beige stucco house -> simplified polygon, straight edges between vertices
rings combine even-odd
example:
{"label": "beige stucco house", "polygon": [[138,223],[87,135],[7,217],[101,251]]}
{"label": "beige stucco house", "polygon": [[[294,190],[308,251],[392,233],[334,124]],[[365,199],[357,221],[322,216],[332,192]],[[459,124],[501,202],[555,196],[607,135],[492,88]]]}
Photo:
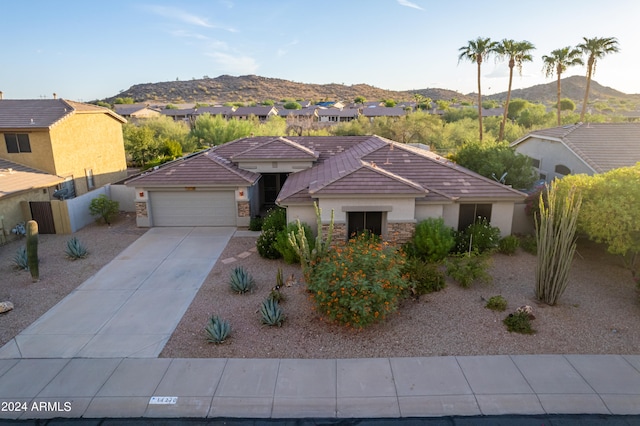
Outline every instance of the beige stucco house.
{"label": "beige stucco house", "polygon": [[540,178],[550,182],[555,178],[560,178],[569,174],[586,174],[591,175],[605,172],[616,168],[632,166],[640,161],[640,123],[579,123],[579,124],[557,127],[535,131],[515,141],[511,145],[519,153],[529,156],[533,161],[534,166],[540,174]]}
{"label": "beige stucco house", "polygon": [[252,216],[263,214],[266,208],[275,204],[286,208],[288,222],[300,220],[316,228],[314,201],[322,210],[323,226],[328,225],[333,210],[336,238],[344,238],[363,229],[367,229],[389,240],[405,241],[412,235],[416,222],[431,217],[442,217],[447,225],[461,230],[481,216],[485,217],[506,236],[512,232],[515,203],[522,201],[526,195],[461,167],[425,149],[392,141],[376,136],[343,137],[252,137],[235,140],[173,163],[128,181],[127,185],[136,187],[138,226],[246,226]]}
{"label": "beige stucco house", "polygon": [[13,227],[16,223],[32,219],[39,202],[49,202],[55,193],[59,198],[68,198],[86,193],[92,189],[126,178],[126,163],[122,131],[124,119],[109,109],[61,99],[41,100],[0,100],[0,218],[5,227]]}

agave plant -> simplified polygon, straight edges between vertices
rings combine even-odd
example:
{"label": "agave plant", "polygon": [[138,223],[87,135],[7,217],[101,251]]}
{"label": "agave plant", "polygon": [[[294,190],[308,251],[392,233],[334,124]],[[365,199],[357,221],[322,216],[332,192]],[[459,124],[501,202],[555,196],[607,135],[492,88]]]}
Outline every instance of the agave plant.
{"label": "agave plant", "polygon": [[252,291],[255,286],[255,282],[253,278],[243,267],[239,266],[234,269],[231,274],[229,283],[231,288],[233,291],[241,294],[246,293]]}
{"label": "agave plant", "polygon": [[13,260],[16,266],[16,268],[24,270],[28,270],[28,264],[26,248],[24,247],[20,247],[17,251],[15,255]]}
{"label": "agave plant", "polygon": [[278,325],[276,326],[281,326],[285,319],[285,317],[282,308],[280,308],[278,302],[271,298],[266,298],[262,303],[260,311],[262,316],[262,323],[271,326]]}
{"label": "agave plant", "polygon": [[67,247],[65,252],[70,259],[74,260],[84,258],[89,254],[85,246],[75,237],[73,237],[67,241]]}
{"label": "agave plant", "polygon": [[208,336],[207,341],[211,343],[223,343],[230,334],[231,330],[230,323],[226,320],[220,318],[220,317],[213,315],[209,320],[207,327],[205,327],[205,332],[206,330]]}

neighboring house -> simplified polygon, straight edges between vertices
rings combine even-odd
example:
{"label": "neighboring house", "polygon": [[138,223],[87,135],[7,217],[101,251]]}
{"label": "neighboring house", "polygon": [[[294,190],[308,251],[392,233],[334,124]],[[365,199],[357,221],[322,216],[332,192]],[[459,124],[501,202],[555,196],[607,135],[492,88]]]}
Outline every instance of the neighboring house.
{"label": "neighboring house", "polygon": [[209,114],[213,116],[219,115],[228,120],[231,116],[232,111],[233,112],[235,108],[231,106],[213,106],[211,107],[199,107],[194,110],[193,114],[194,118],[201,115],[205,114]]}
{"label": "neighboring house", "polygon": [[115,104],[114,107],[115,112],[119,115],[126,119],[143,119],[157,117],[161,115],[159,110],[150,108],[148,104]]}
{"label": "neighboring house", "polygon": [[168,108],[170,109],[166,109],[160,110],[160,114],[171,118],[175,121],[189,122],[191,118],[194,114],[196,110],[191,108],[182,109]]}
{"label": "neighboring house", "polygon": [[318,108],[313,106],[296,110],[282,109],[277,112],[279,116],[290,120],[294,122],[302,121],[305,122],[315,122],[319,120],[318,113],[317,114]]}
{"label": "neighboring house", "polygon": [[586,174],[591,175],[605,172],[616,168],[632,166],[640,161],[640,123],[581,123],[577,124],[534,131],[510,144],[519,153],[529,156],[540,175],[540,178],[550,182],[555,178],[560,178],[569,174]]}
{"label": "neighboring house", "polygon": [[122,125],[126,120],[114,112],[106,108],[60,99],[46,99],[44,100],[0,100],[0,132],[5,143],[0,142],[0,158],[51,174],[65,178],[64,188],[68,191],[67,197],[83,194],[97,187],[126,178],[126,162],[122,130]]}
{"label": "neighboring house", "polygon": [[[16,236],[11,234],[11,229],[21,222],[32,216],[31,208],[39,208],[42,203],[48,204],[56,185],[64,181],[64,178],[2,159],[0,159],[0,244]],[[40,229],[41,233],[55,233],[48,229]],[[39,224],[41,228],[51,224]],[[25,209],[30,210],[25,213]]]}
{"label": "neighboring house", "polygon": [[408,111],[404,108],[400,107],[372,107],[370,108],[364,108],[362,111],[362,115],[367,118],[371,121],[378,117],[389,117],[398,118],[407,115]]}
{"label": "neighboring house", "polygon": [[254,107],[239,107],[234,111],[230,114],[231,118],[243,120],[248,120],[251,116],[255,116],[260,121],[266,121],[270,117],[278,114],[278,110],[272,106],[256,106]]}
{"label": "neighboring house", "polygon": [[376,136],[353,136],[348,137],[250,137],[229,142],[128,181],[126,185],[135,187],[138,226],[246,226],[252,216],[263,214],[267,207],[277,204],[286,208],[288,222],[299,219],[315,228],[314,200],[322,210],[323,228],[328,225],[332,210],[335,215],[335,238],[343,239],[355,232],[367,229],[389,240],[405,241],[410,238],[417,222],[430,217],[442,217],[448,226],[461,230],[480,217],[485,217],[505,235],[511,234],[515,203],[523,201],[526,195],[461,167],[425,149],[395,142]]}
{"label": "neighboring house", "polygon": [[359,114],[359,109],[344,109],[342,110],[333,108],[329,108],[323,109],[321,108],[317,110],[318,118],[319,122],[327,123],[331,123],[348,122],[358,118]]}

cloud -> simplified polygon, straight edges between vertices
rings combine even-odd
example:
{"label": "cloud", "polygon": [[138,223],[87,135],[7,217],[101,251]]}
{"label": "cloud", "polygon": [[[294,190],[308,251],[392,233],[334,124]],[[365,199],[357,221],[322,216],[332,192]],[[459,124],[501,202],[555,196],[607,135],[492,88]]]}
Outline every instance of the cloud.
{"label": "cloud", "polygon": [[198,33],[195,33],[183,30],[174,30],[169,32],[171,35],[177,37],[192,38],[200,40],[209,40],[209,37],[206,36]]}
{"label": "cloud", "polygon": [[282,47],[277,49],[276,54],[277,57],[281,57],[285,56],[288,52],[288,47],[294,46],[298,44],[300,42],[296,39],[294,39],[294,40]]}
{"label": "cloud", "polygon": [[217,64],[226,72],[233,74],[255,74],[259,68],[258,65],[253,58],[246,56],[239,55],[238,57],[231,54],[220,52],[211,52],[206,54],[208,56],[214,59]]}
{"label": "cloud", "polygon": [[178,8],[173,7],[169,7],[157,5],[151,5],[146,7],[152,12],[160,16],[176,19],[185,23],[192,25],[208,28],[214,28],[215,26],[206,21],[207,20]]}
{"label": "cloud", "polygon": [[407,0],[397,0],[397,1],[399,5],[407,7],[412,8],[419,10],[424,10],[424,9],[415,3],[412,2]]}

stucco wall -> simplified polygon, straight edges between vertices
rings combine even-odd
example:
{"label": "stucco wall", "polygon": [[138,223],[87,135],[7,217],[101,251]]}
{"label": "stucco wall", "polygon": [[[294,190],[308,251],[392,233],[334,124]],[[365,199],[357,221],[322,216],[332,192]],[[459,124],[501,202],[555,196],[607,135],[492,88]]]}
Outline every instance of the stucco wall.
{"label": "stucco wall", "polygon": [[319,198],[319,206],[322,210],[322,219],[323,223],[328,223],[330,219],[331,210],[334,209],[334,221],[337,223],[346,223],[348,211],[382,211],[387,212],[387,222],[410,222],[415,220],[415,198],[378,198],[374,199],[342,198],[323,198]]}
{"label": "stucco wall", "polygon": [[238,167],[258,173],[291,173],[310,168],[314,164],[310,161],[279,161],[257,162],[239,161]]}
{"label": "stucco wall", "polygon": [[491,218],[490,224],[495,227],[500,228],[501,236],[503,237],[512,234],[512,228],[514,212],[514,202],[497,202],[492,205]]}
{"label": "stucco wall", "polygon": [[78,113],[67,118],[52,127],[51,132],[52,148],[55,161],[55,174],[64,177],[73,176],[77,195],[88,192],[86,176],[86,169],[92,169],[96,188],[126,178],[126,161],[121,123],[113,118],[103,113],[95,114],[88,114]]}
{"label": "stucco wall", "polygon": [[515,146],[517,152],[523,154],[540,161],[539,173],[546,175],[547,182],[551,182],[554,178],[563,176],[555,174],[555,169],[556,165],[563,165],[569,168],[573,174],[578,174],[583,173],[591,175],[593,171],[574,155],[566,146],[559,142],[545,140],[538,138],[530,138]]}
{"label": "stucco wall", "polygon": [[38,201],[49,201],[50,198],[47,189],[38,189],[7,197],[2,197],[0,200],[0,227],[4,228],[0,232],[4,233],[4,238],[0,235],[0,243],[14,239],[16,236],[11,233],[11,229],[21,222],[31,219],[30,217],[25,217],[22,210],[21,202]]}
{"label": "stucco wall", "polygon": [[19,134],[28,133],[31,152],[23,153],[8,153],[4,137],[4,133],[0,133],[0,157],[7,159],[7,160],[22,164],[51,174],[55,174],[55,166],[53,158],[53,152],[51,148],[49,133],[45,131],[33,131],[19,130],[21,131],[9,132],[6,133],[17,133]]}
{"label": "stucco wall", "polygon": [[[310,226],[315,235],[317,235],[317,222],[314,208],[312,205],[308,206],[301,206],[288,206],[286,210],[287,214],[287,223],[296,222],[296,220],[300,220],[301,222],[306,223]],[[329,222],[329,219],[326,220]],[[330,217],[330,210],[329,215]]]}
{"label": "stucco wall", "polygon": [[428,218],[437,218],[444,217],[444,205],[440,204],[436,205],[432,204],[417,204],[415,208],[415,217],[418,222],[424,220]]}

